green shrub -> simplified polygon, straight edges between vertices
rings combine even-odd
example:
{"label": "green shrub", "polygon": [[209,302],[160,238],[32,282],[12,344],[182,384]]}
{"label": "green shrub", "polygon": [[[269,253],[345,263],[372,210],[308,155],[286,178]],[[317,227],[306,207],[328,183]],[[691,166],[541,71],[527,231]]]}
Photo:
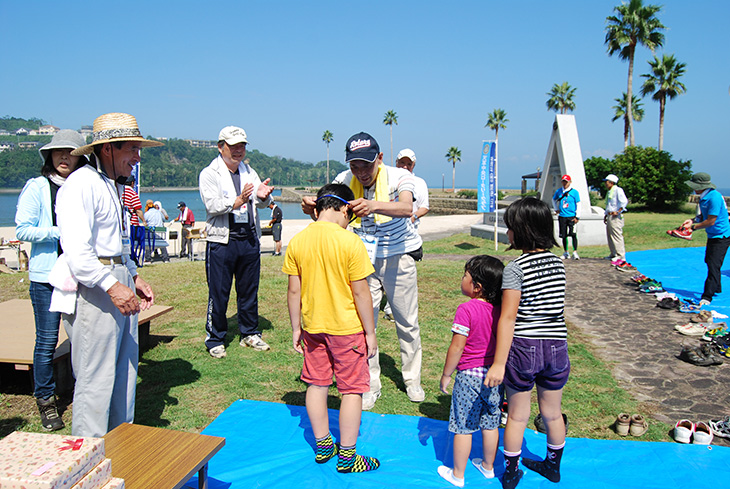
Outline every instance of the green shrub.
{"label": "green shrub", "polygon": [[466,189],[462,189],[457,192],[457,197],[461,198],[472,199],[477,199],[478,191],[476,190]]}

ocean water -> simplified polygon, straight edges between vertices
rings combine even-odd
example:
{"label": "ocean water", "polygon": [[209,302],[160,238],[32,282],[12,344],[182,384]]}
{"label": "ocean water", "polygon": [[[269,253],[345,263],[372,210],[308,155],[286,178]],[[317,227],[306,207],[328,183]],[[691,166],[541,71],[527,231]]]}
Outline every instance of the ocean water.
{"label": "ocean water", "polygon": [[[198,190],[163,190],[165,191],[144,192],[140,193],[140,199],[144,207],[146,200],[160,201],[172,221],[179,213],[177,207],[178,202],[183,201],[193,212],[197,222],[203,222],[207,216]],[[15,227],[14,220],[19,191],[10,193],[0,193],[0,227]],[[282,210],[284,219],[301,219],[310,220],[310,217],[303,213],[299,203],[278,202],[278,204]],[[259,210],[261,222],[266,223],[271,217],[271,209],[265,208]],[[282,192],[278,189],[274,190],[274,198]]]}

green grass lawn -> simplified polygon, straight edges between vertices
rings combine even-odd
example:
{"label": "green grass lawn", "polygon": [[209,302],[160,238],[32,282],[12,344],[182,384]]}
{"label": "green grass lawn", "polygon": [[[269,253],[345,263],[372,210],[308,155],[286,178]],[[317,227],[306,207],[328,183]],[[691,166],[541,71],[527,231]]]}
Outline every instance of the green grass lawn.
{"label": "green grass lawn", "polygon": [[[156,345],[142,354],[140,361],[135,421],[141,424],[198,432],[238,398],[303,405],[306,386],[298,379],[303,359],[291,348],[291,333],[286,305],[286,276],[280,271],[284,258],[263,255],[259,299],[260,328],[272,351],[260,352],[238,346],[235,316],[235,299],[229,303],[228,357],[221,360],[211,359],[203,345],[207,290],[203,262],[147,265],[140,273],[155,289],[157,303],[174,306],[174,311],[152,322],[151,332]],[[457,305],[466,299],[459,292],[464,260],[456,255],[494,254],[492,242],[462,234],[424,244],[428,259],[418,263],[420,321],[423,349],[422,381],[427,400],[419,404],[409,402],[399,370],[400,357],[394,325],[380,318],[378,332],[383,380],[382,396],[372,411],[380,413],[413,415],[445,420],[448,416],[450,397],[439,392],[438,383],[451,335],[450,327]],[[648,406],[639,404],[617,386],[608,367],[595,354],[591,343],[573,326],[569,325],[570,354],[573,367],[570,380],[564,391],[564,409],[570,420],[570,435],[595,438],[618,438],[610,428],[618,412],[650,414]],[[628,213],[625,232],[628,250],[704,245],[704,233],[698,233],[694,241],[688,242],[668,237],[665,232],[685,219],[685,214]],[[3,387],[0,397],[0,438],[14,430],[41,431],[31,389],[8,391]],[[29,297],[27,274],[0,275],[0,300]],[[665,440],[669,426],[653,421],[643,440]],[[584,256],[605,256],[607,246],[581,248]],[[340,397],[332,387],[329,400],[330,407],[338,408]],[[70,408],[62,415],[68,426],[62,433],[70,433]],[[502,248],[496,253],[508,259],[517,252],[506,252]]]}

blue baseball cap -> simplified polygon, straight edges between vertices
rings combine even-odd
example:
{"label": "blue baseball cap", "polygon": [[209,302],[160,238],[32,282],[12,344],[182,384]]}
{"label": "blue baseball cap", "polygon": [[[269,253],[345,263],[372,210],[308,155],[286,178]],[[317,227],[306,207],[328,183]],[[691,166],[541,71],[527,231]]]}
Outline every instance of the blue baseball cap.
{"label": "blue baseball cap", "polygon": [[345,146],[346,156],[345,161],[349,163],[351,160],[364,160],[370,162],[374,162],[380,153],[379,145],[375,139],[369,134],[364,132],[360,132],[350,137]]}

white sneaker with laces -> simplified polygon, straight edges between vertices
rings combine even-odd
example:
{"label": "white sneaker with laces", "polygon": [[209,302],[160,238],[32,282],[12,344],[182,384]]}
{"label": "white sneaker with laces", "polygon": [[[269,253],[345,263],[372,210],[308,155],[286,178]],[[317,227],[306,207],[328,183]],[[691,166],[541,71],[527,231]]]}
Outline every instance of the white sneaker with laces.
{"label": "white sneaker with laces", "polygon": [[250,335],[243,338],[240,342],[240,346],[248,346],[258,351],[263,351],[270,350],[270,346],[258,335]]}
{"label": "white sneaker with laces", "polygon": [[363,394],[362,399],[362,409],[367,411],[371,410],[374,406],[377,400],[381,395],[381,391],[374,392],[370,391]]}
{"label": "white sneaker with laces", "polygon": [[578,251],[574,251],[572,256],[574,260],[579,260],[580,258],[577,252]]}
{"label": "white sneaker with laces", "polygon": [[706,299],[701,299],[699,303],[700,308],[701,307],[711,305],[711,301],[710,301]]}
{"label": "white sneaker with laces", "polygon": [[225,346],[223,345],[219,345],[208,350],[211,357],[221,359],[219,358],[224,358],[226,357],[226,353]]}
{"label": "white sneaker with laces", "polygon": [[418,384],[414,384],[406,387],[406,392],[411,402],[421,402],[425,400],[425,393],[422,387]]}

